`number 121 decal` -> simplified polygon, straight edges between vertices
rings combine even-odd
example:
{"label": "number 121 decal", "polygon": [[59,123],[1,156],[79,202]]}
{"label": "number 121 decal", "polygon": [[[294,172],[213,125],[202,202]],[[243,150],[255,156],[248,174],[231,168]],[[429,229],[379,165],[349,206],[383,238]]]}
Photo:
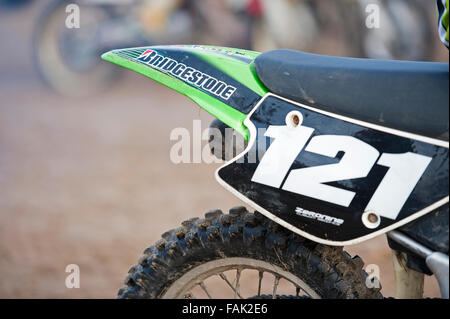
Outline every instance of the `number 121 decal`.
{"label": "number 121 decal", "polygon": [[[270,125],[264,135],[274,139],[255,171],[251,181],[278,188],[282,185],[281,189],[309,197],[348,207],[356,194],[355,192],[324,184],[329,182],[366,177],[375,164],[385,166],[389,169],[371,198],[365,210],[374,212],[379,215],[391,219],[395,219],[417,183],[432,159],[431,157],[409,152],[401,154],[380,153],[372,146],[352,136],[336,135],[324,135],[314,136],[308,144],[305,145],[315,130],[309,127],[299,125],[295,127],[288,125],[278,126]],[[288,172],[295,159],[304,148],[305,151],[335,158],[339,152],[345,152],[339,163],[294,169]],[[297,116],[301,116],[300,112]]]}
{"label": "number 121 decal", "polygon": [[[381,233],[393,229],[442,207],[448,203],[449,173],[449,158],[447,142],[379,126],[322,111],[310,106],[289,101],[269,94],[253,110],[244,122],[250,131],[250,140],[246,151],[217,170],[216,177],[220,183],[256,210],[278,223],[307,238],[325,243],[342,245],[363,241],[376,232]],[[342,220],[339,225],[323,221],[328,220]],[[273,140],[268,148],[264,147],[269,139]],[[255,156],[263,153],[263,157]]]}

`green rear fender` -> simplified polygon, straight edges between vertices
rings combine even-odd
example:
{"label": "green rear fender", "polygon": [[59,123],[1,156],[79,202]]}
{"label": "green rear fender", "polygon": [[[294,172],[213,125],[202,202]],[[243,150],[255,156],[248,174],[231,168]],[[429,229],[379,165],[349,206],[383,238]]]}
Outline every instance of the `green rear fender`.
{"label": "green rear fender", "polygon": [[133,70],[185,95],[191,99],[202,108],[241,134],[247,139],[249,133],[243,122],[246,116],[267,91],[256,75],[253,61],[260,54],[257,52],[223,47],[192,45],[174,45],[172,46],[158,46],[122,49],[110,51],[102,55],[103,59],[129,69]]}

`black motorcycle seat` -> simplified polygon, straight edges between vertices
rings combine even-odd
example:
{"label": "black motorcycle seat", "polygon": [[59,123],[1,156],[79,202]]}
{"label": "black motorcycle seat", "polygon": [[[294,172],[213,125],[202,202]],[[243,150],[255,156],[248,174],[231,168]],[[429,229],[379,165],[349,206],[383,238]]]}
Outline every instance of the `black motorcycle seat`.
{"label": "black motorcycle seat", "polygon": [[408,132],[448,141],[449,121],[449,63],[399,61],[336,57],[313,54],[290,50],[274,50],[260,54],[254,61],[257,75],[270,92],[286,98],[330,112],[360,120]]}

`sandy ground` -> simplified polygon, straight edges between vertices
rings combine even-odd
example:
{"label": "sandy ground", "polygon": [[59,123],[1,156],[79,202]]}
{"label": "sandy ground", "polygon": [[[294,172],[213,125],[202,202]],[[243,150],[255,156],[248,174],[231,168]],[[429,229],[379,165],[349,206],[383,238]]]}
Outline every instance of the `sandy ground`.
{"label": "sandy ground", "polygon": [[[114,298],[127,271],[144,249],[160,238],[160,234],[190,217],[199,216],[211,208],[227,209],[242,203],[216,183],[213,176],[217,164],[189,164],[175,165],[169,159],[170,149],[174,142],[169,140],[170,131],[176,127],[185,127],[192,131],[192,119],[201,119],[203,127],[207,127],[212,118],[184,97],[130,71],[115,88],[99,96],[83,99],[68,99],[49,92],[41,86],[28,59],[21,63],[14,58],[12,63],[0,64],[0,130],[0,298]],[[394,295],[394,287],[391,256],[384,236],[365,243],[347,248],[350,253],[360,255],[367,264],[379,265],[384,296]],[[78,264],[81,272],[81,286],[78,290],[65,288],[66,268],[68,264]],[[425,294],[431,297],[440,295],[434,278],[426,278]],[[18,43],[19,48],[26,51],[28,45]],[[21,37],[21,33],[15,29],[10,34]],[[14,57],[11,50],[6,50],[8,58]],[[13,18],[8,18],[12,25],[18,25]],[[7,32],[1,27],[3,38]]]}

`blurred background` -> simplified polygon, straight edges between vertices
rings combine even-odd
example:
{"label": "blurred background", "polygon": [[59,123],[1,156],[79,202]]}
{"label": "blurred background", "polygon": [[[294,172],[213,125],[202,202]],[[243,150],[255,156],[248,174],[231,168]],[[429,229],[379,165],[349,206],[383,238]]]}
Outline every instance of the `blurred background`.
{"label": "blurred background", "polygon": [[[185,219],[201,215],[209,209],[218,208],[225,210],[242,203],[215,182],[213,174],[218,164],[173,164],[169,159],[171,129],[178,127],[192,128],[192,119],[200,119],[206,129],[213,118],[183,96],[141,76],[101,61],[99,55],[109,49],[157,44],[190,43],[238,47],[259,51],[281,48],[288,48],[329,55],[393,59],[448,62],[448,51],[438,40],[435,2],[427,0],[339,0],[333,1],[271,0],[70,0],[0,0],[0,298],[113,298],[128,269],[146,247],[156,241],[165,230],[176,227]],[[379,265],[384,296],[394,296],[394,281],[390,251],[384,236],[346,249],[352,254],[359,254],[366,263]],[[81,288],[67,290],[65,283],[67,264],[79,264],[81,275]],[[80,27],[67,28],[68,4],[77,4],[80,11]],[[367,28],[368,7],[376,3],[380,14],[379,27]],[[439,296],[439,290],[434,278],[426,277],[425,296]]]}

